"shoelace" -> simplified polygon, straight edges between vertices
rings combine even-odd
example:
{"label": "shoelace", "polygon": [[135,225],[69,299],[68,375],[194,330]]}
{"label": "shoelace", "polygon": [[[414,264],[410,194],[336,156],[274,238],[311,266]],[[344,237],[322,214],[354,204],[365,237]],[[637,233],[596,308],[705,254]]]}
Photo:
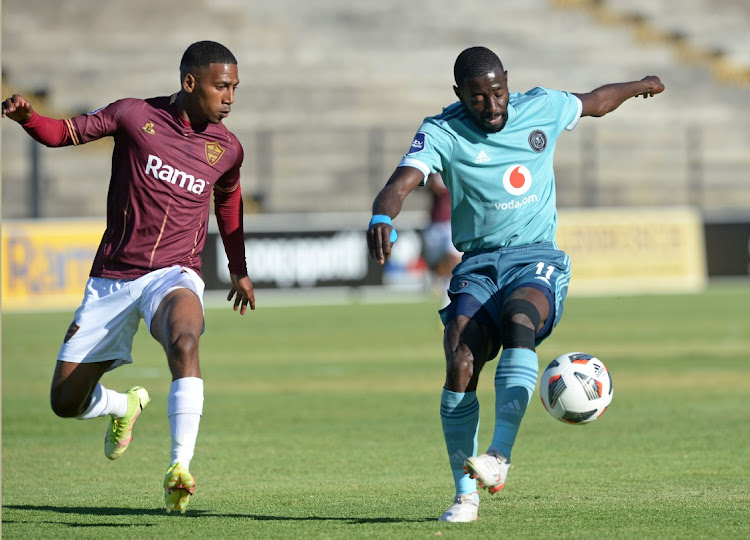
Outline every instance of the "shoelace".
{"label": "shoelace", "polygon": [[127,427],[127,423],[123,424],[118,417],[112,420],[113,429],[111,431],[114,437],[118,440],[122,437]]}
{"label": "shoelace", "polygon": [[[113,428],[111,432],[114,438],[119,442],[122,437],[132,422],[133,418],[132,417],[130,422],[122,422],[122,418],[114,418],[112,422]],[[140,409],[142,409],[139,404]]]}

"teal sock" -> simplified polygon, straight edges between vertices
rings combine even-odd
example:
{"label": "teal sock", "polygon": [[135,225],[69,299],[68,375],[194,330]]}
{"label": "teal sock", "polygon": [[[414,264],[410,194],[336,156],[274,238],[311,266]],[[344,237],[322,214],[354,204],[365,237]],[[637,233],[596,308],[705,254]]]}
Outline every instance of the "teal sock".
{"label": "teal sock", "polygon": [[503,350],[498,362],[495,378],[496,403],[495,408],[495,428],[493,438],[490,447],[496,449],[510,461],[512,448],[518,432],[521,422],[536,386],[538,371],[538,358],[536,352],[528,349],[512,348]]}
{"label": "teal sock", "polygon": [[476,455],[478,446],[477,441],[479,422],[479,404],[475,392],[457,393],[443,389],[440,410],[441,421],[457,495],[472,493],[477,491],[477,485],[476,481],[463,472],[463,464],[466,458]]}

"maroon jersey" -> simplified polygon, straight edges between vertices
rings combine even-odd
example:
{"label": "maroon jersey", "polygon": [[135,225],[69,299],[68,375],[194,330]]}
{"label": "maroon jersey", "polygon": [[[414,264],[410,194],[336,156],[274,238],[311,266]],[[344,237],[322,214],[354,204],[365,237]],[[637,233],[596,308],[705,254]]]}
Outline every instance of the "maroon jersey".
{"label": "maroon jersey", "polygon": [[[227,216],[233,212],[239,212],[238,222],[241,236],[241,199],[239,195],[240,169],[244,155],[240,142],[223,124],[208,124],[197,130],[180,117],[173,96],[148,99],[122,99],[91,113],[77,116],[64,121],[65,128],[55,146],[86,143],[107,136],[114,137],[112,168],[107,201],[107,226],[92,266],[90,276],[125,279],[137,278],[153,270],[179,264],[201,272],[201,254],[206,238],[211,193],[216,191],[217,213],[223,238],[234,236],[242,245],[241,261],[236,250],[227,249],[230,260],[230,272],[245,274],[244,241],[237,238],[237,223],[232,223],[235,230],[226,231]],[[233,199],[233,208],[219,208],[228,199]]]}
{"label": "maroon jersey", "polygon": [[440,175],[435,174],[430,177],[430,185],[432,197],[432,201],[430,213],[432,223],[441,222],[450,222],[451,218],[451,196]]}

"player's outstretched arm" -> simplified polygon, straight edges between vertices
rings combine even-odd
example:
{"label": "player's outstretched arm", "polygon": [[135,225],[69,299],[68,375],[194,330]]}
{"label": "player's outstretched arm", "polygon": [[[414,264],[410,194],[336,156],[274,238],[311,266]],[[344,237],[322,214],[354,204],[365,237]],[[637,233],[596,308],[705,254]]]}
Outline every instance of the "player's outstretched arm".
{"label": "player's outstretched arm", "polygon": [[231,302],[234,298],[234,303],[233,307],[234,311],[240,311],[240,315],[244,315],[249,304],[251,310],[255,310],[255,301],[253,285],[248,275],[241,275],[231,274],[232,287],[228,295],[227,300]]}
{"label": "player's outstretched arm", "polygon": [[2,116],[3,118],[7,117],[17,122],[22,123],[30,119],[34,113],[32,106],[24,97],[18,94],[16,94],[2,102]]}
{"label": "player's outstretched arm", "polygon": [[[384,187],[377,196],[373,204],[372,210],[373,216],[385,216],[391,219],[396,217],[401,211],[405,197],[421,183],[424,177],[421,171],[412,167],[404,166],[396,169]],[[392,246],[391,235],[394,227],[386,221],[375,223],[373,221],[367,232],[367,239],[370,258],[382,265],[390,255]]]}
{"label": "player's outstretched arm", "polygon": [[583,107],[581,116],[601,117],[617,109],[621,104],[632,97],[641,96],[645,98],[651,97],[664,91],[665,87],[657,76],[648,76],[638,81],[608,84],[600,87],[588,93],[574,94],[582,101]]}
{"label": "player's outstretched arm", "polygon": [[81,144],[80,135],[72,136],[73,126],[69,128],[65,120],[49,118],[36,113],[27,99],[17,93],[2,102],[2,118],[7,117],[19,123],[29,135],[40,143],[50,147],[58,147]]}

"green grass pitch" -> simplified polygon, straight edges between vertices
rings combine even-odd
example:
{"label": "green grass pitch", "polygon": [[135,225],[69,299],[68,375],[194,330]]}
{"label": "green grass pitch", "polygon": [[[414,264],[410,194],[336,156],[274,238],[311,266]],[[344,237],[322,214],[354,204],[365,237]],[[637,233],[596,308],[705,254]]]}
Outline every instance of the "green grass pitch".
{"label": "green grass pitch", "polygon": [[[614,384],[613,404],[596,423],[574,427],[553,420],[543,409],[536,391],[518,438],[506,487],[495,496],[483,495],[478,523],[446,524],[435,521],[453,499],[453,487],[440,427],[439,398],[445,369],[435,302],[265,308],[263,291],[257,292],[258,309],[242,318],[227,307],[207,310],[207,330],[201,344],[205,397],[204,417],[192,466],[199,487],[185,515],[164,514],[162,481],[170,456],[166,410],[169,376],[163,353],[142,326],[134,347],[135,363],[105,375],[102,383],[119,391],[140,383],[150,390],[153,402],[137,422],[131,447],[121,459],[111,463],[103,456],[104,418],[85,422],[55,418],[48,405],[48,387],[57,351],[72,313],[4,314],[2,324],[2,534],[4,538],[580,538],[750,538],[750,282],[710,286],[704,294],[569,299],[557,332],[539,348],[540,372],[556,355],[578,349],[598,356],[611,371]],[[481,407],[480,450],[488,444],[494,419],[493,363],[486,366],[479,389]]]}

